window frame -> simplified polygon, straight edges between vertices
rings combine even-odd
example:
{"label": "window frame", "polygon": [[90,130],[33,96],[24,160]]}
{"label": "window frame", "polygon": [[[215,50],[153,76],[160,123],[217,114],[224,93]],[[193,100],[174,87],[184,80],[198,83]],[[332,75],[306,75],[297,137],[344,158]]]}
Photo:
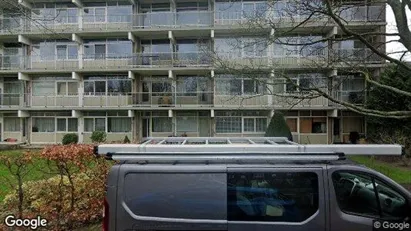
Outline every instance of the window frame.
{"label": "window frame", "polygon": [[[379,177],[372,173],[359,170],[345,169],[340,169],[336,170],[331,173],[331,177],[329,179],[334,190],[333,191],[335,197],[337,197],[336,188],[334,182],[334,174],[336,174],[340,172],[352,174],[356,175],[356,174],[365,176],[370,178],[372,182],[373,186],[373,191],[376,198],[377,202],[379,213],[378,217],[370,215],[366,215],[358,213],[352,212],[348,212],[341,209],[340,204],[338,200],[336,200],[336,206],[342,213],[355,216],[368,218],[373,219],[380,219],[395,220],[399,220],[397,219],[392,219],[386,218],[382,216],[382,208],[379,199],[379,193],[377,189],[376,191],[376,184],[375,180],[377,180],[381,182],[387,186],[398,194],[405,199],[407,206],[410,207],[411,203],[408,197],[401,192],[399,192],[389,183],[385,180],[380,177]],[[408,215],[411,215],[411,211],[410,214]]]}
{"label": "window frame", "polygon": [[[9,117],[5,116],[7,117],[3,117],[3,132],[11,133],[20,132],[22,131],[22,123],[21,118],[15,117]],[[5,129],[9,127],[5,126],[6,123],[4,122],[8,119],[17,120],[12,123],[18,122],[18,128],[17,128],[12,131]],[[16,124],[12,124],[14,125]]]}
{"label": "window frame", "polygon": [[[55,122],[56,126],[55,131],[57,133],[77,133],[79,129],[78,128],[78,119],[76,118],[68,117],[64,117],[58,116],[60,117],[55,117]],[[70,119],[77,120],[77,127],[76,131],[69,131],[69,121]],[[63,119],[65,120],[65,131],[59,131],[58,126],[58,120],[60,120]]]}
{"label": "window frame", "polygon": [[[317,203],[317,208],[315,212],[314,212],[303,221],[265,221],[261,220],[257,221],[251,220],[240,220],[230,219],[227,213],[227,220],[230,222],[238,222],[250,224],[271,224],[280,222],[281,223],[286,223],[299,224],[304,223],[308,221],[320,211],[324,210],[326,205],[325,201],[320,198],[325,198],[323,187],[325,186],[325,182],[322,181],[322,170],[318,168],[298,169],[294,169],[290,172],[289,168],[280,167],[266,168],[252,168],[236,167],[238,168],[233,168],[228,172],[227,177],[227,187],[229,187],[231,186],[229,182],[230,178],[230,174],[277,174],[275,173],[288,174],[286,173],[301,174],[303,173],[308,174],[314,174],[316,178],[316,183],[317,187],[316,187],[314,192],[318,193],[317,194],[317,198],[315,199]],[[227,189],[227,203],[231,202],[229,196],[229,192],[228,188]]]}
{"label": "window frame", "polygon": [[[56,85],[55,90],[56,90],[55,95],[58,96],[78,96],[78,88],[79,86],[78,81],[64,80],[59,80],[55,81]],[[69,94],[69,83],[77,83],[77,93],[75,94]],[[59,94],[58,89],[59,91],[58,87],[58,84],[62,84],[60,83],[64,83],[65,87],[65,94]]]}

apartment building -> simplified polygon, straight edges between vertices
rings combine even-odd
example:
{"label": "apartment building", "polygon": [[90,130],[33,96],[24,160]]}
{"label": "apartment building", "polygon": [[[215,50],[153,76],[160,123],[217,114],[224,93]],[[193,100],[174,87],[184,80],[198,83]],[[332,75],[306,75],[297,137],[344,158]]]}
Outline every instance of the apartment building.
{"label": "apartment building", "polygon": [[[105,1],[87,0],[16,0],[14,4],[4,5],[0,17],[0,122],[1,140],[10,139],[35,144],[58,143],[66,133],[78,133],[81,142],[90,142],[91,131],[106,131],[108,141],[123,140],[126,135],[132,140],[150,136],[179,136],[184,133],[190,136],[262,136],[274,111],[284,111],[295,141],[302,143],[328,143],[346,141],[350,132],[366,133],[364,117],[348,111],[323,97],[301,100],[284,96],[297,93],[302,94],[296,86],[309,86],[315,82],[324,84],[324,90],[328,90],[339,99],[360,104],[364,101],[365,80],[351,72],[352,67],[347,62],[362,65],[377,74],[385,63],[376,57],[360,41],[346,40],[338,42],[326,42],[305,47],[255,42],[291,28],[304,19],[304,13],[294,15],[294,20],[288,20],[284,10],[289,2],[280,0],[265,16],[279,19],[275,30],[269,27],[256,31],[245,30],[248,15],[254,15],[266,8],[266,1],[194,0],[109,0]],[[341,17],[348,19],[348,26],[363,31],[385,30],[385,6],[368,4],[367,0],[347,2],[346,6],[357,5],[341,10]],[[285,38],[298,42],[316,38],[345,36],[328,17],[319,17],[298,30],[298,34]],[[220,65],[205,50],[234,66],[258,64],[259,75],[235,73]],[[276,76],[280,71],[293,76],[291,83]],[[344,79],[337,87],[332,87],[329,76]],[[233,41],[253,45],[234,48],[230,46]],[[279,84],[266,84],[274,81]]]}

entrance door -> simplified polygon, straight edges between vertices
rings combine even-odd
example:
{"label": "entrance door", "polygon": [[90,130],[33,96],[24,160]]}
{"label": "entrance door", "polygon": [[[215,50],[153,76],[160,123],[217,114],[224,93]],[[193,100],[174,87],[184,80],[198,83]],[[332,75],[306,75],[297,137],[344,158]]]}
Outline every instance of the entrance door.
{"label": "entrance door", "polygon": [[144,139],[145,138],[150,137],[150,119],[148,118],[144,118],[143,121],[142,127],[143,131],[142,135]]}

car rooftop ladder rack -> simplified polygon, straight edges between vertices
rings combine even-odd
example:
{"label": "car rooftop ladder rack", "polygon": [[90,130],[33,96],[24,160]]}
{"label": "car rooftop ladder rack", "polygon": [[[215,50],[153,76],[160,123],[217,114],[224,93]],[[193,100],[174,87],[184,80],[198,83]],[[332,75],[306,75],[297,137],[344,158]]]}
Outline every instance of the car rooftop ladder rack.
{"label": "car rooftop ladder rack", "polygon": [[196,162],[207,163],[250,163],[285,160],[290,161],[323,161],[344,160],[346,155],[403,155],[403,149],[401,145],[393,144],[312,144],[304,145],[293,142],[284,137],[242,137],[234,138],[212,137],[171,137],[159,138],[146,138],[141,144],[104,144],[95,146],[94,150],[95,156],[102,156],[107,159],[137,161],[155,163],[175,163],[188,162],[192,163]]}

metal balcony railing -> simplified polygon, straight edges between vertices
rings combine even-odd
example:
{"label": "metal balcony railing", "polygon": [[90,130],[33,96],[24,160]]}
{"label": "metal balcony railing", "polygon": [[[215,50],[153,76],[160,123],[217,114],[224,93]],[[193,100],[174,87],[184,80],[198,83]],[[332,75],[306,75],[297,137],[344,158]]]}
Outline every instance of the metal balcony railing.
{"label": "metal balcony railing", "polygon": [[[207,27],[217,25],[232,25],[241,23],[245,23],[251,20],[257,20],[262,21],[267,20],[278,23],[298,23],[307,19],[307,12],[296,12],[292,14],[272,9],[265,12],[251,11],[253,12],[236,11],[197,11],[175,12],[153,12],[128,15],[95,15],[65,16],[61,15],[56,17],[38,17],[26,18],[22,16],[18,17],[6,17],[0,19],[0,34],[16,34],[24,32],[49,33],[59,32],[88,31],[121,31],[133,29],[175,28],[182,27]],[[347,6],[337,10],[339,16],[347,22],[379,22],[384,20],[385,16],[384,6]],[[329,21],[329,17],[314,17],[309,21],[316,22]]]}
{"label": "metal balcony railing", "polygon": [[24,69],[24,56],[20,55],[0,55],[0,70],[15,70]]}
{"label": "metal balcony railing", "polygon": [[333,59],[337,62],[358,62],[375,63],[379,63],[384,62],[384,59],[383,59],[378,55],[368,48],[353,48],[349,49],[343,48],[345,49],[338,49],[334,50],[334,52]]}
{"label": "metal balcony railing", "polygon": [[71,70],[78,69],[79,67],[79,61],[78,56],[67,56],[63,57],[55,56],[46,56],[36,55],[32,55],[30,56],[26,56],[23,58],[24,62],[22,66],[26,69],[31,70]]}
{"label": "metal balcony railing", "polygon": [[3,93],[5,94],[0,94],[0,107],[3,108],[16,108],[25,106],[26,104],[24,100],[24,94],[14,93]]}

